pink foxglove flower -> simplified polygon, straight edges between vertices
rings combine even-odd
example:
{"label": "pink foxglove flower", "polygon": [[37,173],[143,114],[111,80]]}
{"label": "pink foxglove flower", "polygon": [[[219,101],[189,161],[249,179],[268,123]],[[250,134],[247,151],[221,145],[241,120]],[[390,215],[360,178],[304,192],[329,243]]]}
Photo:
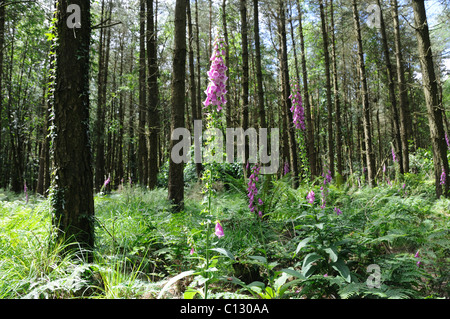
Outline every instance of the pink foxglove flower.
{"label": "pink foxglove flower", "polygon": [[338,216],[342,214],[342,212],[339,208],[335,207],[334,210]]}
{"label": "pink foxglove flower", "polygon": [[220,238],[224,236],[224,232],[222,227],[220,223],[221,222],[217,222],[215,228],[215,235],[219,238]]}
{"label": "pink foxglove flower", "polygon": [[444,169],[442,169],[442,172],[440,178],[440,185],[445,185],[446,181],[446,174]]}
{"label": "pink foxglove flower", "polygon": [[190,255],[193,255],[195,251],[196,250],[192,247],[190,251]]}
{"label": "pink foxglove flower", "polygon": [[297,83],[293,88],[293,93],[288,97],[291,99],[292,103],[290,110],[293,114],[293,122],[296,128],[299,129],[305,130],[306,128],[305,126],[304,109],[302,106],[302,99]]}
{"label": "pink foxglove flower", "polygon": [[221,113],[222,106],[226,104],[225,94],[227,93],[226,86],[227,77],[226,74],[227,67],[224,61],[225,49],[227,45],[223,38],[217,38],[214,43],[214,49],[211,58],[210,57],[211,65],[210,70],[207,72],[209,80],[209,83],[206,91],[205,92],[207,96],[205,101],[203,103],[205,109],[210,105],[216,106],[216,111]]}
{"label": "pink foxglove flower", "polygon": [[393,161],[396,162],[397,162],[396,154],[395,153],[394,148],[391,149]]}
{"label": "pink foxglove flower", "polygon": [[308,202],[311,204],[313,204],[315,199],[315,194],[313,190],[311,190],[308,194],[306,198],[307,198]]}

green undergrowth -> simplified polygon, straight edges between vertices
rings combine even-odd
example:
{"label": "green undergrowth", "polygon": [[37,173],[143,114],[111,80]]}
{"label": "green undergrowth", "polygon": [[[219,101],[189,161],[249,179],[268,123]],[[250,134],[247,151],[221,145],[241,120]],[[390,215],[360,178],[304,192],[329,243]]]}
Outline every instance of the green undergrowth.
{"label": "green undergrowth", "polygon": [[[60,254],[65,245],[53,243],[51,237],[51,212],[48,199],[31,195],[27,204],[23,196],[0,191],[0,298],[199,298],[205,281],[210,281],[209,298],[444,298],[449,296],[449,199],[436,199],[433,195],[433,184],[426,179],[410,174],[402,182],[380,183],[375,188],[357,187],[358,183],[327,186],[326,206],[321,209],[321,184],[301,184],[298,189],[291,189],[289,178],[267,180],[264,188],[265,214],[262,220],[249,210],[245,183],[242,178],[215,183],[211,215],[205,216],[201,185],[193,183],[186,187],[185,211],[177,214],[171,214],[166,190],[162,188],[151,191],[138,188],[126,188],[119,192],[95,195],[96,246],[93,263],[87,263],[77,257]],[[211,275],[206,280],[197,270],[203,267],[206,243],[205,220],[220,221],[225,235],[210,241]],[[314,204],[308,203],[306,196],[313,189],[316,195]]]}

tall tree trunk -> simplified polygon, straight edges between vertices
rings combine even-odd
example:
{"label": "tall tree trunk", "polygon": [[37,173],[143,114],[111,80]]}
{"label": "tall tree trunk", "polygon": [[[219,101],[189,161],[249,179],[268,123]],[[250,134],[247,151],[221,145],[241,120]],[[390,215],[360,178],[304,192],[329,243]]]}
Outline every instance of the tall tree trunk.
{"label": "tall tree trunk", "polygon": [[305,106],[307,135],[307,147],[311,178],[313,179],[317,176],[316,163],[315,141],[310,99],[308,84],[308,77],[306,65],[306,56],[305,45],[302,22],[302,11],[301,6],[299,0],[297,0],[297,4],[299,16],[299,26],[301,55],[302,74],[303,86],[303,102]]}
{"label": "tall tree trunk", "polygon": [[[104,142],[105,136],[105,112],[106,92],[105,90],[106,86],[104,73],[106,72],[104,60],[105,60],[104,44],[106,40],[106,28],[100,28],[99,47],[98,73],[97,86],[98,90],[97,99],[97,111],[96,113],[97,117],[94,126],[95,133],[94,138],[94,143],[96,152],[95,163],[95,179],[94,186],[97,191],[99,191],[103,183],[105,175],[105,146]],[[103,0],[102,0],[101,11],[101,21],[104,21],[105,4]]]}
{"label": "tall tree trunk", "polygon": [[119,91],[118,120],[119,126],[118,130],[116,147],[117,153],[116,171],[115,178],[115,183],[116,187],[121,184],[124,176],[123,153],[123,146],[124,124],[124,93],[121,88],[123,84],[124,52],[125,45],[124,40],[124,34],[121,34],[119,39],[120,55],[119,80]]}
{"label": "tall tree trunk", "polygon": [[324,0],[320,0],[319,4],[320,10],[322,35],[324,55],[325,66],[326,88],[327,109],[328,115],[328,154],[328,168],[331,172],[331,176],[334,177],[334,152],[333,129],[333,111],[331,91],[331,82],[330,63],[328,37],[327,27],[327,23],[324,10],[323,1]]}
{"label": "tall tree trunk", "polygon": [[157,183],[158,163],[158,136],[160,127],[159,112],[159,98],[158,79],[159,73],[157,57],[157,50],[156,35],[157,31],[155,27],[154,19],[153,0],[147,0],[147,43],[148,65],[149,106],[148,111],[149,135],[149,181],[148,185],[150,189],[154,189]]}
{"label": "tall tree trunk", "polygon": [[[192,16],[191,12],[190,1],[187,1],[187,14],[188,24],[189,62],[190,84],[190,94],[192,117],[192,124],[196,120],[202,120],[202,114],[197,112],[201,109],[197,104],[201,103],[200,100],[197,100],[197,86],[195,74],[194,51],[194,35],[192,23]],[[196,169],[197,177],[200,178],[202,170],[202,163],[196,163]]]}
{"label": "tall tree trunk", "polygon": [[[185,128],[185,95],[186,53],[186,0],[176,0],[175,11],[174,47],[174,48],[171,99],[171,133],[177,128]],[[172,204],[175,213],[184,209],[184,177],[183,172],[184,162],[176,163],[170,158],[169,165],[168,192],[168,197]],[[176,141],[172,139],[170,139],[170,148],[171,154]]]}
{"label": "tall tree trunk", "polygon": [[[135,133],[135,114],[136,110],[134,106],[134,91],[129,92],[128,127],[128,133],[129,137],[128,148],[128,152],[127,165],[128,169],[127,173],[128,177],[128,181],[130,185],[135,181],[136,175],[136,164],[135,143],[134,139]],[[134,71],[134,46],[132,49],[130,56],[130,69],[129,71],[132,75]],[[133,35],[133,41],[135,40]]]}
{"label": "tall tree trunk", "polygon": [[201,90],[202,85],[201,84],[201,67],[200,50],[200,40],[199,21],[198,0],[195,0],[195,8],[196,14],[195,18],[196,32],[196,42],[197,56],[196,55],[197,62],[197,96],[198,106],[197,113],[200,119],[203,117],[202,110],[202,106],[203,104],[201,103],[202,99]]}
{"label": "tall tree trunk", "polygon": [[146,106],[147,100],[146,62],[145,35],[146,11],[145,7],[146,5],[146,0],[140,0],[140,17],[139,58],[139,106],[138,129],[138,169],[138,181],[141,186],[147,186],[148,176],[147,153],[148,155],[147,147],[146,130],[145,128],[146,124],[147,110]]}
{"label": "tall tree trunk", "polygon": [[[447,158],[447,147],[445,137],[443,122],[442,107],[439,103],[437,82],[434,68],[432,51],[424,2],[423,0],[413,0],[412,3],[414,13],[416,34],[423,81],[423,87],[427,109],[431,141],[433,152],[434,169],[436,194],[438,198],[442,195],[446,197],[449,193],[449,166]],[[444,185],[441,185],[441,174],[444,173],[446,178]]]}
{"label": "tall tree trunk", "polygon": [[370,112],[369,99],[364,58],[360,26],[359,15],[356,0],[352,0],[353,14],[354,26],[357,39],[358,51],[358,60],[360,77],[361,85],[361,93],[363,109],[363,120],[364,136],[366,164],[367,168],[368,182],[369,187],[374,186],[375,182],[374,178],[375,176],[375,162],[373,150],[370,121],[371,116]]}
{"label": "tall tree trunk", "polygon": [[261,128],[267,128],[264,100],[263,80],[262,76],[261,57],[260,39],[259,30],[259,19],[258,0],[253,0],[254,20],[254,30],[255,52],[255,62],[257,82],[258,107],[259,119],[259,123]]}
{"label": "tall tree trunk", "polygon": [[[227,24],[226,4],[226,0],[223,0],[222,7],[222,19],[223,33],[225,42],[229,45],[228,29]],[[226,101],[227,99],[226,110],[226,122],[227,128],[231,128],[232,126],[231,112],[232,108],[232,98],[228,98],[226,94],[225,97]],[[225,59],[225,63],[227,66],[226,75],[229,80],[229,66],[230,60],[229,49],[226,50]]]}
{"label": "tall tree trunk", "polygon": [[52,200],[53,212],[53,224],[57,230],[57,238],[64,242],[73,243],[66,249],[82,251],[80,253],[87,255],[88,262],[92,262],[92,249],[94,245],[94,223],[93,176],[92,157],[89,136],[89,62],[91,27],[90,23],[90,0],[75,0],[70,2],[80,7],[81,27],[73,29],[68,27],[66,23],[70,13],[67,13],[68,1],[62,0],[57,3],[57,17],[56,28],[58,44],[56,48],[56,74],[53,111],[53,123],[52,136],[53,158],[54,163]]}
{"label": "tall tree trunk", "polygon": [[331,41],[332,55],[333,81],[334,106],[335,110],[335,118],[336,136],[335,134],[336,148],[337,170],[340,176],[344,175],[343,174],[342,145],[343,140],[342,139],[341,115],[341,111],[339,91],[338,81],[337,60],[335,33],[334,15],[333,0],[330,0],[330,11],[332,31],[331,35],[332,37]]}
{"label": "tall tree trunk", "polygon": [[404,73],[404,63],[401,49],[402,51],[400,36],[400,32],[398,16],[398,7],[397,0],[391,0],[393,23],[394,21],[395,52],[396,50],[397,78],[399,94],[399,102],[398,106],[399,112],[399,119],[400,137],[402,145],[401,153],[402,152],[403,169],[404,173],[409,173],[409,161],[408,128],[410,121],[410,117],[406,83]]}
{"label": "tall tree trunk", "polygon": [[4,180],[3,167],[6,158],[3,151],[3,142],[2,138],[3,138],[2,134],[3,128],[2,122],[3,100],[3,56],[5,25],[5,0],[0,0],[0,188],[5,188],[6,184]]}
{"label": "tall tree trunk", "polygon": [[278,30],[280,37],[281,44],[280,46],[281,50],[280,55],[281,60],[282,86],[283,97],[282,97],[287,123],[287,129],[289,144],[290,172],[292,172],[293,180],[293,187],[298,188],[299,184],[297,150],[294,127],[290,115],[291,101],[289,97],[290,95],[289,72],[288,65],[287,44],[285,5],[283,1],[279,1],[279,13]]}
{"label": "tall tree trunk", "polygon": [[[247,17],[247,13],[246,0],[240,0],[240,8],[241,28],[242,50],[242,78],[241,82],[242,88],[242,129],[247,130],[249,126],[249,70],[248,47],[248,38]],[[246,177],[249,175],[249,170],[245,169],[247,163],[249,158],[249,145],[247,139],[245,142],[244,171]]]}
{"label": "tall tree trunk", "polygon": [[[382,10],[381,1],[377,0],[377,3],[380,9],[380,27],[382,38],[383,47],[383,51],[385,58],[387,76],[388,80],[389,96],[393,114],[394,129],[394,133],[396,144],[396,153],[398,154],[399,158],[400,173],[403,174],[404,172],[403,158],[403,153],[402,151],[405,147],[402,142],[400,134],[400,123],[398,113],[398,108],[395,93],[395,89],[393,68],[391,64],[389,51],[388,42],[383,14]],[[407,149],[407,142],[406,147]]]}

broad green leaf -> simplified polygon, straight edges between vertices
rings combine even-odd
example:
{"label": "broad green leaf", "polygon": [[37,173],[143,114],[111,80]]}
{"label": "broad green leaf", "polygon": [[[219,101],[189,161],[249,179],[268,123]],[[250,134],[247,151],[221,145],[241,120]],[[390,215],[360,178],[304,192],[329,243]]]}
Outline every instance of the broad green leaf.
{"label": "broad green leaf", "polygon": [[298,254],[298,252],[308,244],[312,239],[312,237],[308,237],[304,239],[298,244],[298,245],[296,250],[294,256]]}
{"label": "broad green leaf", "polygon": [[183,297],[185,299],[194,299],[195,295],[199,293],[200,295],[200,292],[198,290],[190,288],[189,288],[184,292]]}
{"label": "broad green leaf", "polygon": [[331,262],[336,262],[338,260],[338,256],[337,252],[336,247],[331,247],[323,249],[328,253],[330,258],[333,261]]}
{"label": "broad green leaf", "polygon": [[224,255],[233,260],[235,260],[235,258],[233,254],[229,251],[227,249],[221,248],[211,248],[213,249],[209,249],[220,253],[223,255]]}
{"label": "broad green leaf", "polygon": [[285,268],[280,270],[285,273],[295,277],[303,280],[307,278],[301,273],[295,270],[287,268]]}
{"label": "broad green leaf", "polygon": [[249,258],[256,260],[264,264],[268,263],[267,262],[267,259],[265,257],[261,256],[249,256]]}
{"label": "broad green leaf", "polygon": [[304,258],[303,263],[302,269],[302,273],[305,277],[309,277],[314,271],[316,267],[312,267],[314,266],[313,263],[322,258],[322,256],[316,253],[310,253]]}
{"label": "broad green leaf", "polygon": [[350,271],[347,265],[341,260],[337,260],[336,262],[332,263],[331,264],[332,267],[339,272],[342,277],[348,282],[352,282],[351,281]]}

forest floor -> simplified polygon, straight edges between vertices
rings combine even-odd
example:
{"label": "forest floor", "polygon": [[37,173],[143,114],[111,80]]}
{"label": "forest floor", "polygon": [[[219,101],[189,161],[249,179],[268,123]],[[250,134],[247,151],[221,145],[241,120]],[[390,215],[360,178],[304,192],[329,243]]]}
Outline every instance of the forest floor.
{"label": "forest floor", "polygon": [[[229,184],[216,183],[216,191],[211,200],[211,211],[205,210],[209,200],[203,198],[199,184],[186,186],[185,212],[172,215],[164,187],[151,191],[131,186],[108,194],[96,194],[95,201],[96,246],[93,264],[58,254],[64,245],[51,245],[51,208],[49,199],[33,195],[26,201],[25,196],[0,190],[0,298],[201,298],[253,298],[449,298],[450,249],[449,226],[450,199],[435,199],[433,182],[425,176],[409,174],[400,181],[386,181],[373,188],[359,187],[358,183],[328,184],[321,190],[321,185],[303,184],[293,190],[287,178],[262,182],[259,194],[264,201],[264,219],[248,209],[247,184],[240,178]],[[219,221],[225,235],[219,238],[213,231]],[[306,198],[311,189],[316,193],[312,204]]]}

